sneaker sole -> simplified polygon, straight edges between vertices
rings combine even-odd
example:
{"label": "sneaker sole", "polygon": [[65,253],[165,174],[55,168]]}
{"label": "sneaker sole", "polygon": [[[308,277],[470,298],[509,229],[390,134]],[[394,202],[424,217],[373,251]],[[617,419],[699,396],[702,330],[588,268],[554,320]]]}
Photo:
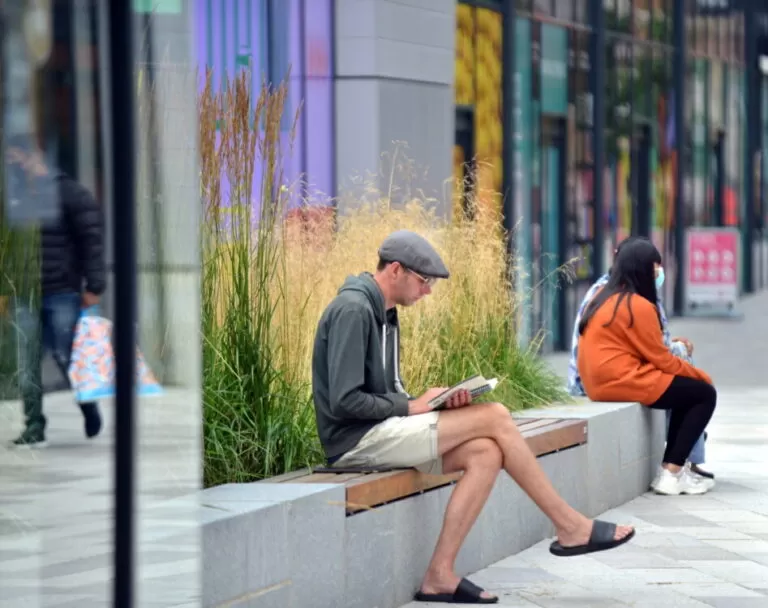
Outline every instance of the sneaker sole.
{"label": "sneaker sole", "polygon": [[42,442],[38,442],[33,444],[10,444],[10,448],[17,450],[27,450],[42,449],[47,448],[48,444],[47,440]]}
{"label": "sneaker sole", "polygon": [[651,488],[655,493],[659,495],[669,496],[690,495],[701,495],[707,493],[709,490],[709,488],[705,488],[701,488],[691,489],[686,489],[681,491],[673,492],[664,491],[657,488]]}

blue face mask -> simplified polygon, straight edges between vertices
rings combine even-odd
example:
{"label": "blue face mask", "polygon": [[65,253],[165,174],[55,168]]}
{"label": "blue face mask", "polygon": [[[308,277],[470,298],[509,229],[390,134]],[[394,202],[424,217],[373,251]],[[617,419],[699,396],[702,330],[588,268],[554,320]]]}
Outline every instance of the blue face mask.
{"label": "blue face mask", "polygon": [[663,267],[659,267],[658,273],[655,278],[655,285],[657,290],[661,289],[664,283],[665,278],[664,269]]}

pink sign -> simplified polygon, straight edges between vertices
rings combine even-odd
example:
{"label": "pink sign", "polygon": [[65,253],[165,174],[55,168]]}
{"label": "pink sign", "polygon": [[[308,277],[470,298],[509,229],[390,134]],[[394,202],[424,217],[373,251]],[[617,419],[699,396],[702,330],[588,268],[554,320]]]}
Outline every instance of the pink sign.
{"label": "pink sign", "polygon": [[689,229],[688,234],[686,297],[689,303],[698,304],[735,303],[738,298],[739,260],[739,232],[731,228]]}

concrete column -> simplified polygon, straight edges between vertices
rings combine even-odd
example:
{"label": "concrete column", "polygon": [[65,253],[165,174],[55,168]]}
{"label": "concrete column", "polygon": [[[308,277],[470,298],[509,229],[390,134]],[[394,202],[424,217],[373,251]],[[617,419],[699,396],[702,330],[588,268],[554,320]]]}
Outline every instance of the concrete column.
{"label": "concrete column", "polygon": [[336,145],[337,179],[340,194],[360,195],[359,178],[374,176],[372,180],[381,191],[389,191],[391,183],[396,190],[394,199],[399,200],[420,194],[437,198],[443,210],[450,209],[452,154],[454,135],[455,3],[443,0],[337,0],[335,4],[336,100]]}

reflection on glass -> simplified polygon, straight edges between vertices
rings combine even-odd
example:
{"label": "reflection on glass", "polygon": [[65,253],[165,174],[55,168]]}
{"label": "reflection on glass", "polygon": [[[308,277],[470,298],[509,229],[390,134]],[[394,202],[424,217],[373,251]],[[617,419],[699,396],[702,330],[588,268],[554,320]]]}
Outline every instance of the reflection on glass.
{"label": "reflection on glass", "polygon": [[[143,42],[136,45],[136,73],[111,75],[106,63],[106,4],[90,0],[2,2],[2,170],[0,182],[0,583],[0,603],[16,606],[111,606],[113,520],[114,376],[111,339],[114,281],[111,249],[110,171],[121,171],[109,163],[111,120],[108,92],[110,78],[130,78],[137,90],[138,214],[141,239],[138,357],[146,364],[138,378],[136,605],[200,605],[199,501],[195,494],[200,487],[200,382],[198,216],[195,72],[189,52],[190,34],[182,2],[133,3],[139,32]],[[172,51],[173,63],[157,58],[146,62],[147,47]]]}

